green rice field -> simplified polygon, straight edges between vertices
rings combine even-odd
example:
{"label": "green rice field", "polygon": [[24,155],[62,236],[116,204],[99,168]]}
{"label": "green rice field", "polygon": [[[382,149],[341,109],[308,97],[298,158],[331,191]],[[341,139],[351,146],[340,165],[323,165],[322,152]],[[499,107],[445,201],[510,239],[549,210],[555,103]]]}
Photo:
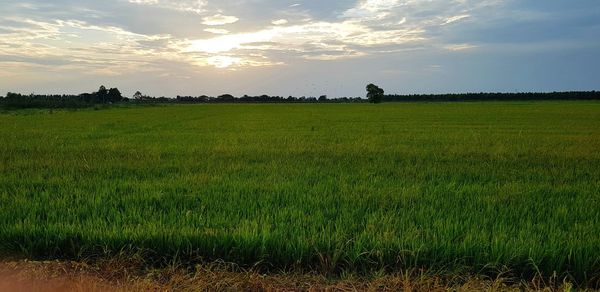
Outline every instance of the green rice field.
{"label": "green rice field", "polygon": [[453,103],[326,104],[224,104],[115,107],[101,110],[56,111],[24,110],[0,112],[0,255],[38,259],[76,259],[113,254],[125,250],[139,251],[150,258],[188,263],[221,260],[245,266],[259,265],[269,269],[367,272],[408,268],[489,273],[506,270],[520,277],[557,274],[579,281],[592,281],[600,276],[600,102],[461,102]]}

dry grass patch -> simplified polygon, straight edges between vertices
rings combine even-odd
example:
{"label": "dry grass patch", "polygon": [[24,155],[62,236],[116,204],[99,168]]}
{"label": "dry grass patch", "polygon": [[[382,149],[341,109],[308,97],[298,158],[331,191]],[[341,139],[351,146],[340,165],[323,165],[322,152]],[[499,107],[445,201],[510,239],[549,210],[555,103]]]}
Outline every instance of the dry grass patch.
{"label": "dry grass patch", "polygon": [[316,274],[262,274],[256,271],[239,269],[232,266],[219,263],[196,267],[192,270],[178,267],[146,270],[130,262],[118,260],[109,260],[93,264],[74,262],[48,261],[41,262],[33,261],[13,261],[0,263],[0,291],[38,291],[47,292],[70,291],[572,291],[573,287],[570,283],[549,283],[538,281],[516,283],[508,279],[486,279],[475,277],[444,277],[427,274],[423,272],[404,272],[367,279],[350,276],[335,279]]}

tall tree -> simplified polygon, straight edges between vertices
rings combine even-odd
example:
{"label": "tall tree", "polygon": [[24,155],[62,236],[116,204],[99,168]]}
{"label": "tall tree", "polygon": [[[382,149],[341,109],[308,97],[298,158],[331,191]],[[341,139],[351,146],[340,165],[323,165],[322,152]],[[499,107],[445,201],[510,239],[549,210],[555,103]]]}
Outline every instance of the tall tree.
{"label": "tall tree", "polygon": [[369,84],[366,88],[367,92],[367,97],[370,103],[380,103],[382,100],[384,96],[384,90],[377,86],[373,84]]}
{"label": "tall tree", "polygon": [[117,89],[119,88],[111,88],[108,92],[107,97],[108,95],[108,101],[111,102],[118,102],[122,100],[123,98],[121,92]]}
{"label": "tall tree", "polygon": [[134,99],[137,100],[141,100],[143,98],[143,94],[139,91],[136,91],[136,92],[133,96]]}
{"label": "tall tree", "polygon": [[108,93],[108,91],[104,85],[101,85],[97,93],[97,97],[99,102],[103,103],[107,101]]}

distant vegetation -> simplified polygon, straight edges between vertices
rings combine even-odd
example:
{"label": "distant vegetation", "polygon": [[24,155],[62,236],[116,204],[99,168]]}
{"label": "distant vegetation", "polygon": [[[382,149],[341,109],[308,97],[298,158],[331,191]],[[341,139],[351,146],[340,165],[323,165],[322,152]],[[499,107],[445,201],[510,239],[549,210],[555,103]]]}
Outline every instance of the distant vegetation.
{"label": "distant vegetation", "polygon": [[215,97],[205,95],[197,96],[178,96],[174,98],[144,96],[138,91],[134,97],[134,100],[148,102],[181,103],[364,103],[369,102],[373,103],[388,102],[428,101],[432,102],[453,101],[493,101],[532,100],[600,100],[600,91],[548,92],[550,93],[480,93],[413,95],[385,95],[383,89],[373,84],[367,85],[367,98],[359,97],[345,97],[329,98],[325,95],[318,97],[307,97],[303,96],[299,97],[289,96],[288,97],[264,95],[258,96],[251,96],[245,95],[240,97],[236,97],[230,94],[225,94]]}
{"label": "distant vegetation", "polygon": [[452,94],[410,95],[385,95],[382,101],[389,102],[418,101],[429,101],[433,102],[448,101],[512,101],[543,100],[600,100],[600,91],[574,91],[570,92],[558,92],[538,93],[534,92],[516,93],[474,93]]}
{"label": "distant vegetation", "polygon": [[433,102],[466,101],[490,101],[545,100],[600,100],[600,91],[551,92],[547,93],[467,93],[457,94],[403,95],[391,94],[385,95],[383,89],[373,84],[368,84],[366,98],[360,97],[346,97],[328,98],[326,94],[318,97],[272,96],[267,95],[253,96],[246,95],[239,97],[227,94],[214,97],[205,95],[195,96],[176,96],[176,98],[147,96],[138,91],[130,99],[122,96],[118,88],[107,89],[103,85],[97,92],[74,95],[46,95],[32,94],[26,95],[10,92],[4,97],[0,97],[0,105],[9,108],[77,108],[88,107],[100,104],[110,104],[123,102],[140,103],[245,103],[364,103],[369,102],[373,103],[388,102],[416,102],[420,101]]}
{"label": "distant vegetation", "polygon": [[85,93],[77,95],[48,95],[32,94],[26,95],[9,92],[4,98],[0,98],[0,105],[9,108],[80,108],[89,107],[100,104],[108,104],[126,101],[129,99],[123,97],[119,89],[115,88],[108,89],[104,86],[100,86],[98,91],[91,93]]}

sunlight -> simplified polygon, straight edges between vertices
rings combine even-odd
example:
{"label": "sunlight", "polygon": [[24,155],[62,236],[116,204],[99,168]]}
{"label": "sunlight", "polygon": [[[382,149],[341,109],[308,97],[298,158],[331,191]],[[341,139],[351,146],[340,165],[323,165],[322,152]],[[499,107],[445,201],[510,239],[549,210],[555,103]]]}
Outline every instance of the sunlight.
{"label": "sunlight", "polygon": [[227,68],[233,65],[240,63],[242,60],[241,58],[226,56],[215,56],[213,57],[207,58],[207,63],[217,68],[222,69]]}
{"label": "sunlight", "polygon": [[239,48],[244,44],[259,42],[266,42],[271,40],[274,36],[276,32],[269,30],[264,30],[253,33],[226,35],[209,39],[201,39],[192,41],[187,51],[192,52],[218,53],[230,51]]}

